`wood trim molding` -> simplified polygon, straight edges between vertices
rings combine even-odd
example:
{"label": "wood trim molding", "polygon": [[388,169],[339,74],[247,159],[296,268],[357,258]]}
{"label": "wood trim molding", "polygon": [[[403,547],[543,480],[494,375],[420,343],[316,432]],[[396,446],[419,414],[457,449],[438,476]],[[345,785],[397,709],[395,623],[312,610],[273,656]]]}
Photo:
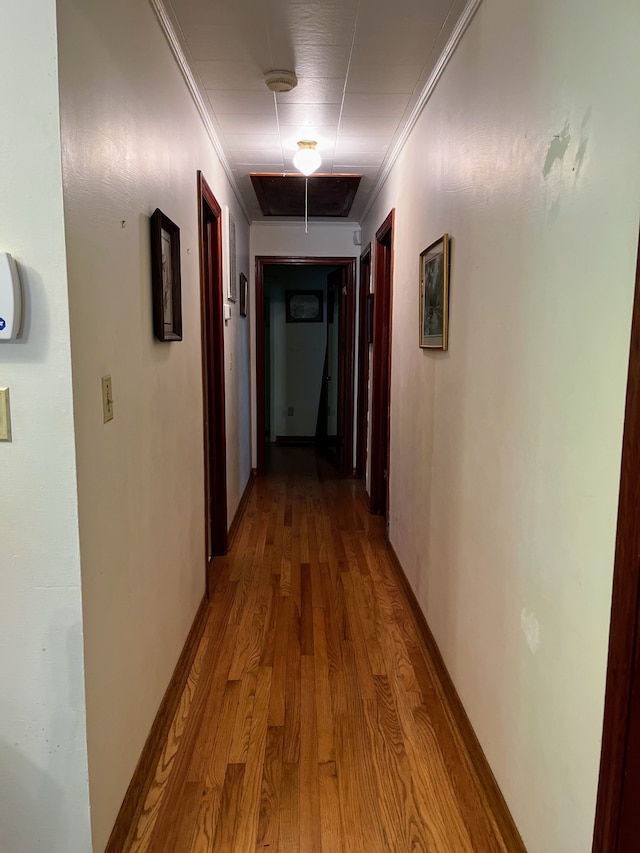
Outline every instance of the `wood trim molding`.
{"label": "wood trim molding", "polygon": [[251,472],[228,532],[227,543],[229,549],[234,543],[250,497],[254,486],[256,475],[256,469],[252,467]]}
{"label": "wood trim molding", "polygon": [[605,704],[599,778],[593,845],[593,853],[615,853],[637,849],[637,838],[629,839],[629,805],[637,813],[637,772],[628,766],[629,761],[637,763],[637,752],[633,753],[633,738],[638,736],[638,721],[634,722],[633,709],[637,696],[640,668],[638,644],[640,640],[640,562],[638,558],[638,544],[640,540],[640,452],[640,246],[639,242],[627,383],[612,597]]}
{"label": "wood trim molding", "polygon": [[374,335],[372,352],[371,385],[372,390],[370,415],[371,425],[369,450],[370,462],[369,494],[371,513],[385,516],[388,525],[389,512],[390,436],[391,357],[395,227],[395,207],[390,212],[376,233],[374,246],[375,262],[373,273],[374,283]]}
{"label": "wood trim molding", "polygon": [[358,359],[357,416],[356,462],[354,477],[362,478],[366,476],[367,444],[369,373],[370,348],[367,336],[367,304],[371,286],[372,256],[372,246],[370,242],[360,256],[360,269],[358,294],[359,310],[358,337]]}
{"label": "wood trim molding", "polygon": [[[209,580],[210,557],[225,554],[228,546],[227,512],[226,443],[224,345],[224,328],[223,305],[224,297],[222,255],[222,210],[202,172],[197,171],[198,199],[198,226],[201,312],[201,338],[203,397],[203,440],[205,483],[205,522],[207,526],[207,585]],[[215,245],[213,258],[207,255],[203,234],[205,221],[210,221],[212,216],[215,220]],[[210,515],[212,501],[216,509],[213,523]]]}
{"label": "wood trim molding", "polygon": [[475,781],[480,795],[488,803],[489,813],[494,816],[496,830],[502,838],[506,849],[511,853],[526,853],[526,849],[502,794],[452,680],[437,644],[400,561],[392,545],[387,543],[388,553],[402,592],[411,613],[418,636],[423,643],[426,656],[433,661],[436,678],[441,688],[443,706],[451,716],[452,724],[452,731],[458,733],[462,743],[462,753],[468,760],[469,773]]}
{"label": "wood trim molding", "polygon": [[155,775],[155,770],[183,692],[201,639],[204,632],[209,610],[208,598],[204,595],[198,608],[183,648],[160,705],[119,811],[106,848],[104,853],[120,853],[129,847],[147,796]]}
{"label": "wood trim molding", "polygon": [[357,286],[356,273],[357,262],[354,257],[350,264],[346,267],[347,291],[346,301],[344,342],[345,350],[342,367],[344,371],[343,408],[342,416],[344,464],[342,466],[342,474],[352,478],[354,469],[354,425],[355,361],[356,317]]}

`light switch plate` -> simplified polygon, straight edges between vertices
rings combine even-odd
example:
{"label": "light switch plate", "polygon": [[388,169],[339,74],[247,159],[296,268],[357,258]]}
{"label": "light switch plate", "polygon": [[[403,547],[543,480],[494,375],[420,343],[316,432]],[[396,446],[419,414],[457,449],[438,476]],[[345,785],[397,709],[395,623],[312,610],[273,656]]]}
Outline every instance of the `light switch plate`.
{"label": "light switch plate", "polygon": [[0,388],[0,441],[11,441],[11,425],[10,418],[9,395],[9,388]]}
{"label": "light switch plate", "polygon": [[102,377],[102,390],[103,412],[103,422],[106,423],[112,420],[114,416],[113,409],[112,381],[110,375]]}

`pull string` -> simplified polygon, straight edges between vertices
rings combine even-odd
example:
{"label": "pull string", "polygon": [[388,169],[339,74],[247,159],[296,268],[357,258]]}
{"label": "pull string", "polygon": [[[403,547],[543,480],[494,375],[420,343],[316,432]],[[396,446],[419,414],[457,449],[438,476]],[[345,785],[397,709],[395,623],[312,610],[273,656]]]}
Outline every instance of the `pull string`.
{"label": "pull string", "polygon": [[308,176],[305,179],[305,233],[308,234]]}

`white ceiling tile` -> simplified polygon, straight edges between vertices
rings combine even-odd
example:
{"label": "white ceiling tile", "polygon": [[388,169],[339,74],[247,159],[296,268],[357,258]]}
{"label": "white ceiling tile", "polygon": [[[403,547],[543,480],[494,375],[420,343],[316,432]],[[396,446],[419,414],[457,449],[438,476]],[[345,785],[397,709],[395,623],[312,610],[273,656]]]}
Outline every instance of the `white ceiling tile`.
{"label": "white ceiling tile", "polygon": [[395,117],[399,119],[402,115],[409,99],[409,95],[397,94],[378,95],[372,94],[347,94],[344,101],[343,116],[381,116],[391,119]]}
{"label": "white ceiling tile", "polygon": [[278,18],[278,22],[283,21],[286,28],[295,44],[338,45],[350,45],[356,20],[357,4],[337,1],[323,0],[320,2],[284,4],[285,8]]}
{"label": "white ceiling tile", "polygon": [[231,149],[231,154],[237,166],[249,165],[253,170],[253,163],[260,163],[262,167],[268,166],[282,169],[283,165],[283,158],[279,147],[270,152],[262,150],[245,149]]}
{"label": "white ceiling tile", "polygon": [[434,29],[408,25],[395,19],[381,22],[373,26],[364,26],[358,29],[353,47],[352,60],[354,64],[378,63],[383,57],[385,65],[425,65],[440,30],[440,21]]}
{"label": "white ceiling tile", "polygon": [[340,122],[340,135],[349,136],[365,136],[369,137],[380,136],[393,136],[397,129],[399,122],[397,118],[387,118],[379,116],[375,117],[365,116],[343,116]]}
{"label": "white ceiling tile", "polygon": [[367,151],[374,153],[384,153],[388,150],[390,139],[389,137],[346,137],[341,134],[338,139],[336,145],[336,157],[345,154],[356,154],[360,152]]}
{"label": "white ceiling tile", "polygon": [[299,78],[297,87],[290,92],[277,94],[276,98],[279,105],[284,105],[298,103],[338,104],[342,102],[344,83],[341,78]]}
{"label": "white ceiling tile", "polygon": [[248,62],[224,61],[197,61],[196,66],[205,89],[235,91],[239,90],[263,92],[265,85],[261,68]]}
{"label": "white ceiling tile", "polygon": [[306,77],[319,78],[324,77],[345,79],[349,63],[350,45],[321,45],[314,42],[306,44],[292,44],[288,32],[279,32],[270,35],[270,45],[273,63],[276,68],[290,68],[294,70],[299,79]]}
{"label": "white ceiling tile", "polygon": [[276,134],[239,134],[229,133],[224,135],[224,142],[230,149],[235,151],[240,150],[266,151],[270,152],[276,150],[280,153],[281,147],[280,135]]}
{"label": "white ceiling tile", "polygon": [[343,167],[353,166],[358,167],[380,167],[385,157],[385,152],[358,152],[360,153],[346,154],[334,157],[334,168],[338,170]]}
{"label": "white ceiling tile", "polygon": [[266,3],[249,0],[170,0],[174,13],[183,28],[191,24],[208,24],[216,26],[240,26],[248,22],[255,23],[259,21],[265,24],[268,10]]}
{"label": "white ceiling tile", "polygon": [[307,126],[320,127],[337,125],[340,115],[340,104],[290,103],[278,103],[277,110],[280,124],[286,126],[296,125],[302,127]]}
{"label": "white ceiling tile", "polygon": [[422,65],[391,65],[376,63],[378,64],[353,64],[350,69],[346,89],[347,93],[384,94],[393,94],[397,93],[412,94],[422,71]]}
{"label": "white ceiling tile", "polygon": [[207,60],[252,62],[267,70],[271,60],[265,26],[225,26],[206,24],[191,24],[184,27],[183,36],[188,45],[192,58],[197,61]]}
{"label": "white ceiling tile", "polygon": [[225,114],[217,116],[221,129],[225,136],[229,134],[278,134],[278,127],[275,117]]}
{"label": "white ceiling tile", "polygon": [[246,175],[253,173],[281,174],[286,171],[285,167],[281,163],[263,162],[260,160],[253,160],[249,163],[238,163],[239,170],[241,174]]}
{"label": "white ceiling tile", "polygon": [[269,92],[265,86],[263,91],[253,91],[249,92],[217,90],[206,90],[209,101],[216,114],[275,115],[275,103],[273,93]]}

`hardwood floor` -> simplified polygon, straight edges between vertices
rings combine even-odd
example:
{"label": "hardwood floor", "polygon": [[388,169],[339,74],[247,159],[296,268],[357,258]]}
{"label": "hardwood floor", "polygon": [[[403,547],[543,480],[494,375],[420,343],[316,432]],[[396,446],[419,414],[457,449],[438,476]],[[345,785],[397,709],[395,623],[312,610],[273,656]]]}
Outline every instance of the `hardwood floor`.
{"label": "hardwood floor", "polygon": [[333,477],[330,468],[308,448],[275,449],[271,475],[257,480],[232,550],[219,561],[219,576],[202,640],[138,823],[122,853],[280,852],[366,853],[420,851],[439,853],[514,851],[500,834],[499,822],[489,808],[442,694],[442,687],[418,635],[386,547],[382,519],[368,515],[361,485]]}

